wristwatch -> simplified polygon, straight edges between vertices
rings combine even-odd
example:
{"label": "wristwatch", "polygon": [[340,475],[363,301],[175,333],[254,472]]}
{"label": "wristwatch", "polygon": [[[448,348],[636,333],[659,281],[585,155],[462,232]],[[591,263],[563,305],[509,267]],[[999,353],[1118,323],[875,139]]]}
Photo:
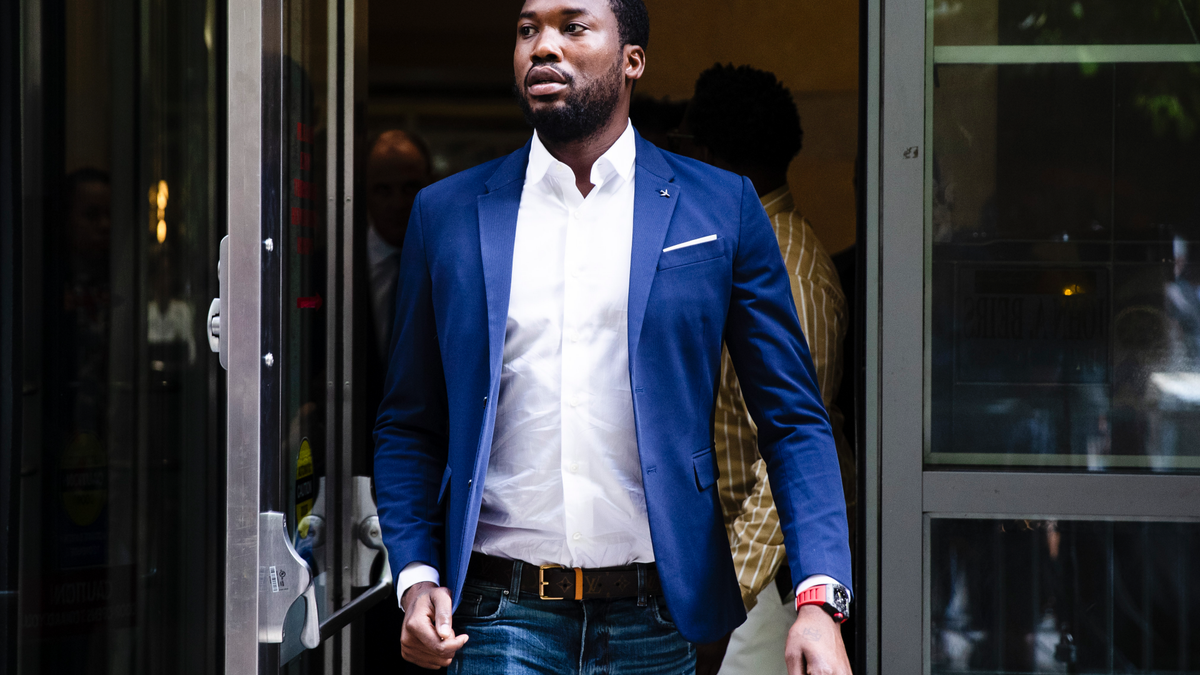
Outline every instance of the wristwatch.
{"label": "wristwatch", "polygon": [[819,605],[839,624],[845,622],[849,617],[849,610],[851,597],[848,588],[838,583],[831,583],[811,587],[796,596],[796,606],[797,612],[803,605]]}

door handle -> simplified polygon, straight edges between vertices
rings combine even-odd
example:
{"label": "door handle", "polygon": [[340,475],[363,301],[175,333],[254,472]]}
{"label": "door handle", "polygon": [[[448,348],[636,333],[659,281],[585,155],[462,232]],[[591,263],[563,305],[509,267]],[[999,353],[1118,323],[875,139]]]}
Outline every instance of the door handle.
{"label": "door handle", "polygon": [[289,609],[296,600],[303,596],[306,602],[306,612],[301,635],[301,644],[308,649],[316,648],[320,642],[320,625],[311,570],[308,564],[296,551],[287,532],[284,514],[277,512],[260,512],[259,591],[259,641],[263,643],[281,643],[284,639],[284,621]]}
{"label": "door handle", "polygon": [[206,338],[212,352],[219,353],[219,361],[222,368],[228,369],[228,271],[226,263],[228,257],[229,241],[230,237],[227,235],[221,239],[218,265],[219,297],[212,300],[207,316],[206,325]]}
{"label": "door handle", "polygon": [[[277,642],[283,639],[283,621],[292,602],[300,595],[305,597],[306,611],[299,642],[306,649],[316,648],[322,641],[333,636],[378,603],[393,596],[393,578],[374,501],[371,496],[371,477],[355,476],[350,483],[352,531],[350,564],[345,572],[351,574],[351,585],[358,587],[370,584],[370,572],[377,557],[382,556],[380,576],[372,586],[320,622],[316,596],[317,584],[308,566],[293,546],[284,527],[282,514],[273,513],[270,525],[263,523],[265,542],[268,538],[275,549],[269,559],[274,560],[286,554],[303,565],[311,580],[304,589],[290,600],[281,597],[277,613],[272,615],[271,621],[278,621]],[[303,540],[315,553],[325,545],[324,518],[324,490],[320,488],[312,511],[303,519],[300,531],[306,531]],[[262,588],[260,598],[273,589]],[[266,615],[260,604],[260,618]],[[319,485],[324,487],[323,477]]]}
{"label": "door handle", "polygon": [[320,640],[328,639],[379,602],[394,595],[392,591],[393,581],[386,548],[383,543],[378,515],[370,515],[359,524],[356,535],[359,544],[379,552],[384,557],[379,579],[372,587],[332,614],[320,623]]}
{"label": "door handle", "polygon": [[354,542],[351,553],[351,585],[359,587],[370,584],[370,573],[377,556],[382,556],[382,566],[379,578],[371,587],[321,622],[321,640],[326,639],[334,635],[377,603],[392,595],[393,579],[386,548],[383,543],[376,505],[371,495],[371,477],[354,476],[351,485],[351,522],[356,523],[354,530]]}

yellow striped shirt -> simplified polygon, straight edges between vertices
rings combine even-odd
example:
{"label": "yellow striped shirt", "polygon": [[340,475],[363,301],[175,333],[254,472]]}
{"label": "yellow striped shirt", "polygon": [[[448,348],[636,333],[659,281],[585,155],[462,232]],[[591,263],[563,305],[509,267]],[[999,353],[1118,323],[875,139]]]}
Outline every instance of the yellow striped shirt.
{"label": "yellow striped shirt", "polygon": [[[766,467],[757,450],[756,429],[748,413],[728,352],[723,354],[720,388],[716,402],[714,433],[720,472],[718,487],[739,584],[747,609],[754,607],[759,592],[772,582],[785,556],[783,536],[766,473]],[[797,212],[789,188],[785,186],[761,198],[772,224],[789,274],[799,320],[807,340],[816,371],[817,382],[830,417],[841,468],[848,513],[854,513],[854,459],[843,433],[843,416],[834,403],[843,377],[841,349],[847,318],[846,302],[834,264],[805,219]]]}

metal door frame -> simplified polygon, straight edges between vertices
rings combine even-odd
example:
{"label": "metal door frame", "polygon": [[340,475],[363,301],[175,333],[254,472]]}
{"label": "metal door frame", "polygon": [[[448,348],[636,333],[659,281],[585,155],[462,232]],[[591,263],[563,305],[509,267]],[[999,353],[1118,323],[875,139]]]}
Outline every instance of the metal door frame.
{"label": "metal door frame", "polygon": [[[927,35],[926,0],[868,0],[868,92],[867,242],[866,431],[863,454],[866,476],[867,579],[862,582],[866,613],[879,618],[867,626],[868,674],[907,675],[930,672],[928,520],[940,517],[1040,518],[1195,521],[1200,518],[1200,476],[1020,471],[929,471],[924,468],[926,351],[925,332],[930,310],[927,293],[930,258],[925,221],[926,104],[926,65],[933,38]],[[912,621],[919,608],[921,621]]]}
{"label": "metal door frame", "polygon": [[227,130],[226,171],[227,219],[230,241],[228,261],[229,307],[223,307],[223,339],[228,340],[227,411],[226,547],[224,671],[231,675],[259,673],[258,613],[258,571],[260,484],[261,356],[259,352],[262,309],[262,251],[261,222],[263,214],[261,187],[263,157],[261,140],[264,99],[264,0],[230,0],[227,4]]}
{"label": "metal door frame", "polygon": [[[259,513],[281,509],[282,425],[280,378],[283,305],[281,255],[289,240],[283,230],[283,153],[289,130],[283,128],[283,65],[287,15],[284,0],[227,0],[227,214],[230,238],[228,264],[229,304],[222,308],[222,325],[228,327],[228,375],[225,621],[225,672],[232,674],[276,673],[279,650],[259,643]],[[325,289],[327,388],[325,513],[326,569],[334,572],[325,590],[329,614],[320,632],[325,636],[324,668],[328,672],[350,673],[353,667],[353,620],[375,602],[392,596],[389,580],[352,599],[349,552],[359,541],[352,484],[356,441],[350,422],[354,419],[353,374],[353,280],[356,166],[361,144],[356,143],[356,113],[366,96],[366,0],[329,0],[328,26],[326,175],[327,285]]]}

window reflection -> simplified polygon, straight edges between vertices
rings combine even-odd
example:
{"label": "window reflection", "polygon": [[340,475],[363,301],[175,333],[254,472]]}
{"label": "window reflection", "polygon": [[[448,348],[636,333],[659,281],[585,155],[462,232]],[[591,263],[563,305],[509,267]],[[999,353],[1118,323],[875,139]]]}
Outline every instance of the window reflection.
{"label": "window reflection", "polygon": [[1200,27],[1200,6],[1192,0],[1139,0],[1135,2],[1107,0],[934,0],[930,3],[937,23],[936,45],[1070,45],[1093,44],[1183,44],[1200,42],[1196,32]]}
{"label": "window reflection", "polygon": [[1099,673],[1152,672],[1164,674],[1194,672],[1200,665],[1200,642],[1195,641],[1195,607],[1200,606],[1200,524],[1184,523],[1098,522],[1094,521],[934,519],[931,524],[930,584],[932,673]]}
{"label": "window reflection", "polygon": [[24,673],[112,673],[209,672],[217,669],[221,556],[223,500],[223,422],[218,364],[196,341],[202,325],[194,310],[214,294],[217,246],[221,233],[217,172],[219,70],[205,34],[219,20],[219,2],[193,2],[72,0],[58,3],[23,3],[41,19],[32,42],[41,44],[40,79],[29,82],[43,132],[23,135],[22,150],[42,168],[45,221],[28,221],[22,235],[27,247],[19,273],[30,299],[23,308],[26,382],[19,513],[18,671]]}
{"label": "window reflection", "polygon": [[1010,56],[997,52],[994,63],[934,64],[929,216],[932,242],[931,430],[929,461],[937,464],[1063,466],[1095,470],[1130,468],[1168,471],[1200,469],[1200,450],[1180,440],[1200,431],[1200,357],[1200,273],[1193,261],[1200,237],[1200,105],[1200,63],[1003,63]]}

